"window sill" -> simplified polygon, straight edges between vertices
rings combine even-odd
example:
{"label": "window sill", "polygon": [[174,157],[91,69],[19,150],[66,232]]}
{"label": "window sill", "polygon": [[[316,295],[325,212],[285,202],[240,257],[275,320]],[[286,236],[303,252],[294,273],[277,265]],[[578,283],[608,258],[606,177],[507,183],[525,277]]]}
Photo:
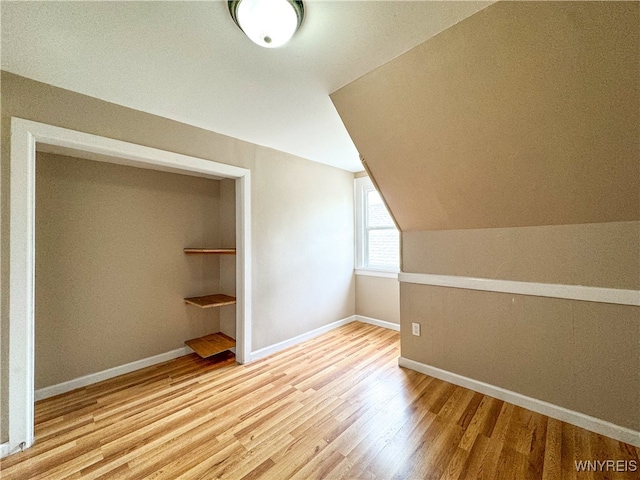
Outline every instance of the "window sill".
{"label": "window sill", "polygon": [[398,279],[398,273],[400,272],[394,271],[387,271],[381,270],[365,269],[359,268],[355,270],[355,275],[368,276],[383,278],[387,278]]}

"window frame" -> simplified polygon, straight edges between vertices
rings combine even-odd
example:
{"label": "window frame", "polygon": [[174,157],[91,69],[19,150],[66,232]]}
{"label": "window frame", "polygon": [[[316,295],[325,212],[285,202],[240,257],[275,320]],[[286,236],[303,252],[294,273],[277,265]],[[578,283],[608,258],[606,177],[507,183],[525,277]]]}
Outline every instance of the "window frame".
{"label": "window frame", "polygon": [[[400,240],[400,233],[395,225],[387,227],[372,227],[367,224],[368,193],[372,191],[377,191],[370,178],[366,176],[356,178],[354,182],[355,228],[355,268],[356,274],[389,277],[397,278],[397,275],[400,270],[400,264],[393,268],[386,268],[382,266],[372,266],[368,264],[368,237],[367,233],[372,230],[393,230],[397,232]],[[393,217],[389,214],[391,218],[393,223]]]}

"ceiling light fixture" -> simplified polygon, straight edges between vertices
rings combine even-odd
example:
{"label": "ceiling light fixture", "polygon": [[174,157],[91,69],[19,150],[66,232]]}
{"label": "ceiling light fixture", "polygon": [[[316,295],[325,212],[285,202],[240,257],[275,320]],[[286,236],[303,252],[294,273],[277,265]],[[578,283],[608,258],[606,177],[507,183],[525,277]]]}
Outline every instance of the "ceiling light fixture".
{"label": "ceiling light fixture", "polygon": [[299,28],[303,20],[304,14],[304,9],[302,1],[296,0],[228,0],[228,6],[231,16],[240,29],[256,44],[268,48],[275,48],[286,44]]}

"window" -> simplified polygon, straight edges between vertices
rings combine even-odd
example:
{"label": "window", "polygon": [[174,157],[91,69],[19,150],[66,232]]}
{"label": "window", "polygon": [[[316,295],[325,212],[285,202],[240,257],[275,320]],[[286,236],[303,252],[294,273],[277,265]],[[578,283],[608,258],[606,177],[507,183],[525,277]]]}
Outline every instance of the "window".
{"label": "window", "polygon": [[356,225],[356,269],[398,272],[399,268],[399,233],[380,195],[375,189],[369,177],[362,177],[355,180]]}

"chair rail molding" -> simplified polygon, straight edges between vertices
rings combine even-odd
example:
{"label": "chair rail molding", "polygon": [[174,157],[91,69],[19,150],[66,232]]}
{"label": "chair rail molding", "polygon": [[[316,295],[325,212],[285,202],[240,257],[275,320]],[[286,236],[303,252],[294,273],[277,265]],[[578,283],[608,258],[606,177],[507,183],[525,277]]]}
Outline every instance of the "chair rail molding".
{"label": "chair rail molding", "polygon": [[401,283],[406,283],[475,290],[525,295],[567,299],[635,306],[640,306],[640,290],[631,290],[575,285],[552,284],[506,280],[457,276],[401,272],[398,277]]}

